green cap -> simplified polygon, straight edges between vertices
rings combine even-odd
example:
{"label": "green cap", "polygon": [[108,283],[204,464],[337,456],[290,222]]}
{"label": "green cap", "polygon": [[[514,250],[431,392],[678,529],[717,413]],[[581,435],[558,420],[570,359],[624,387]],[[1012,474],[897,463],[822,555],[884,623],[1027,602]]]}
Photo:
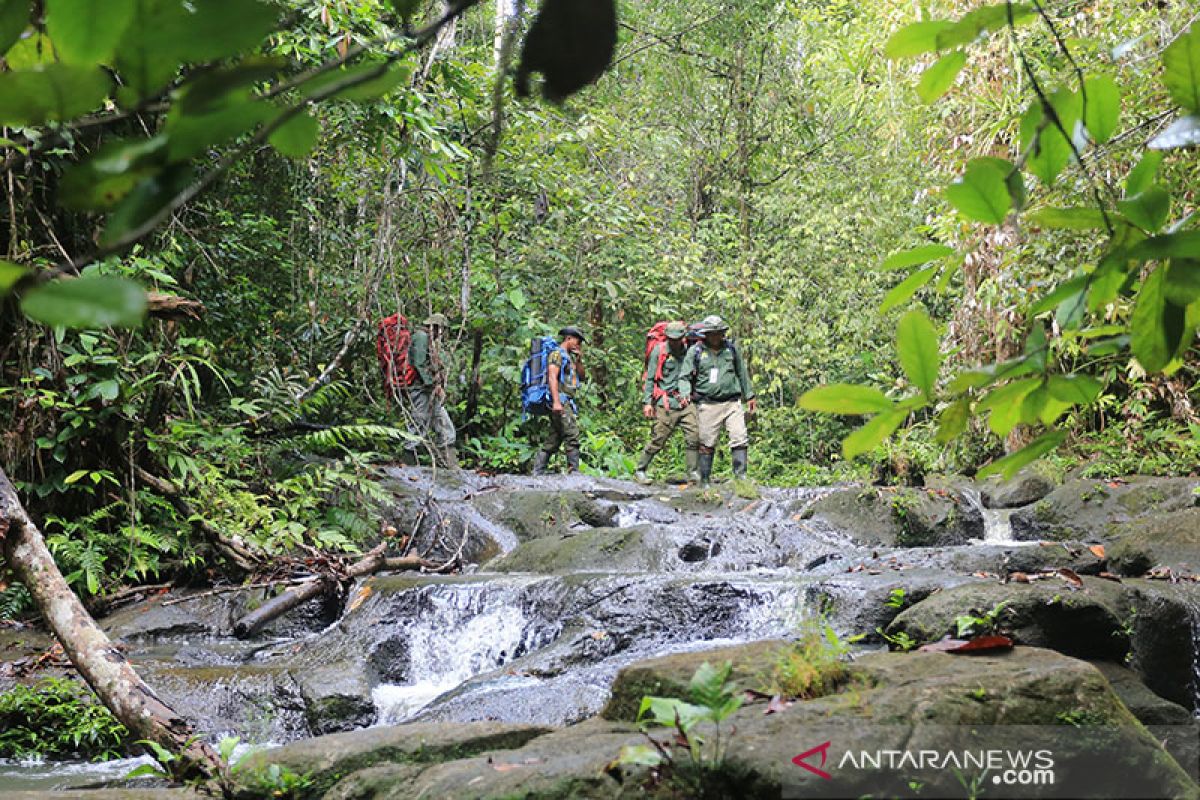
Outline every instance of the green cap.
{"label": "green cap", "polygon": [[711,315],[704,318],[701,323],[701,332],[705,333],[716,332],[723,332],[728,330],[728,326],[719,315]]}
{"label": "green cap", "polygon": [[665,334],[668,339],[681,339],[687,334],[687,326],[681,321],[673,321],[668,323],[665,329]]}
{"label": "green cap", "polygon": [[439,313],[435,313],[424,320],[423,325],[428,326],[437,326],[445,328],[450,328],[450,320],[443,314]]}

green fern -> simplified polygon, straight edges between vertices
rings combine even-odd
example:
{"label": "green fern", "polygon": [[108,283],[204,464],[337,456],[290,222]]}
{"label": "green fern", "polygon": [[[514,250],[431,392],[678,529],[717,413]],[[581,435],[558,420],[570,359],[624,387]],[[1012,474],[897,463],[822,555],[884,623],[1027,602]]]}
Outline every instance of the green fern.
{"label": "green fern", "polygon": [[313,451],[343,450],[348,451],[367,449],[383,442],[407,442],[412,436],[405,430],[390,426],[374,424],[361,424],[357,425],[341,425],[309,433],[300,438],[298,444],[303,449]]}

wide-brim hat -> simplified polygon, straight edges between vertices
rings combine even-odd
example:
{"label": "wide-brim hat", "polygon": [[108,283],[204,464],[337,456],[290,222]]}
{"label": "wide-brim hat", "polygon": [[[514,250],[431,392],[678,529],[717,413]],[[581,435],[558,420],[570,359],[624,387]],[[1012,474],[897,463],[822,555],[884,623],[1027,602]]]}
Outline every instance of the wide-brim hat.
{"label": "wide-brim hat", "polygon": [[434,313],[424,320],[423,325],[428,326],[437,326],[445,328],[450,328],[450,321],[444,314],[438,313]]}
{"label": "wide-brim hat", "polygon": [[700,330],[703,333],[722,332],[727,331],[729,327],[719,315],[711,315],[702,319]]}
{"label": "wide-brim hat", "polygon": [[578,327],[572,326],[566,326],[559,330],[559,334],[560,338],[573,337],[577,338],[582,342],[586,342],[586,338],[583,333]]}
{"label": "wide-brim hat", "polygon": [[676,340],[681,339],[687,334],[687,326],[682,321],[674,321],[667,324],[664,333],[667,338]]}

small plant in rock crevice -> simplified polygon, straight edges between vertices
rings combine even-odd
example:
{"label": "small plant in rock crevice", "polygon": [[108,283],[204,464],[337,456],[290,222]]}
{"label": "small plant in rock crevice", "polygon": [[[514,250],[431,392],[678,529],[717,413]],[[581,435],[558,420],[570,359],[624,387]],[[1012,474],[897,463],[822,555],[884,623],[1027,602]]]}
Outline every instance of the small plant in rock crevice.
{"label": "small plant in rock crevice", "polygon": [[969,613],[960,615],[955,618],[956,634],[960,638],[986,635],[997,632],[1002,612],[1009,606],[1009,601],[1001,601],[985,612],[979,614],[973,610]]}
{"label": "small plant in rock crevice", "polygon": [[852,644],[864,637],[860,635],[842,640],[831,625],[822,617],[805,620],[796,639],[776,653],[768,670],[759,676],[758,690],[765,694],[791,699],[810,699],[835,692],[850,679],[851,674],[846,664]]}

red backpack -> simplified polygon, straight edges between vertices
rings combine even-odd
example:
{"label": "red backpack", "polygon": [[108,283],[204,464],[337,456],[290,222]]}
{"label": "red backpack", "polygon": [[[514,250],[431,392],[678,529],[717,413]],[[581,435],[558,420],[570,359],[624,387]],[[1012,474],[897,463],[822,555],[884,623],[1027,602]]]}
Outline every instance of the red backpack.
{"label": "red backpack", "polygon": [[[670,321],[661,321],[654,324],[649,330],[646,337],[645,366],[642,378],[643,382],[652,374],[655,384],[652,393],[652,399],[663,398],[664,408],[669,405],[666,392],[661,389],[657,384],[662,381],[664,364],[669,353],[669,349],[666,345],[668,341],[665,331]],[[650,358],[654,351],[660,344],[664,345],[660,350],[653,372],[651,372]]]}
{"label": "red backpack", "polygon": [[384,319],[379,323],[376,342],[378,358],[383,380],[385,392],[390,399],[398,397],[400,389],[413,385],[417,379],[417,372],[410,364],[408,358],[411,336],[408,321],[402,314],[396,313]]}

